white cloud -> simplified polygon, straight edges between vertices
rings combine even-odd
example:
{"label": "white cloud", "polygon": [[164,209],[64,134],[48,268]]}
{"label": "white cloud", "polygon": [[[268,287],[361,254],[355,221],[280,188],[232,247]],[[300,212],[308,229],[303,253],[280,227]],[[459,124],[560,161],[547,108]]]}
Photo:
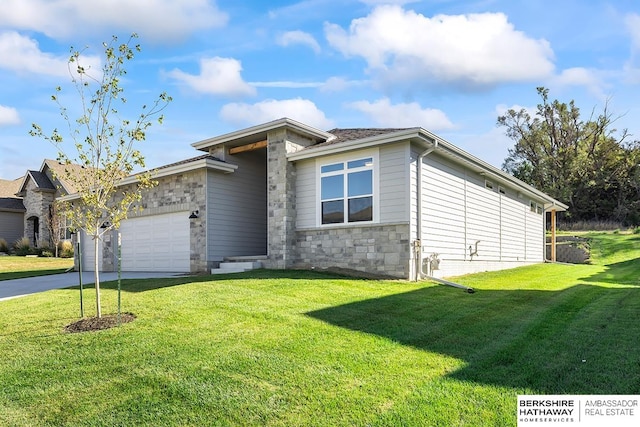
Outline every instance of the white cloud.
{"label": "white cloud", "polygon": [[408,103],[391,104],[389,98],[383,98],[372,103],[367,101],[359,101],[348,104],[348,106],[364,113],[370,117],[377,126],[386,127],[421,127],[432,131],[451,130],[454,126],[443,111],[437,109],[423,108],[416,102]]}
{"label": "white cloud", "polygon": [[515,29],[503,13],[488,13],[450,16],[441,14],[430,18],[413,11],[407,11],[399,6],[378,6],[368,16],[353,20],[348,31],[335,24],[325,23],[325,34],[330,44],[347,57],[358,56],[366,60],[370,70],[385,82],[392,84],[439,84],[443,83],[467,87],[489,86],[505,82],[534,80],[551,75],[554,68],[552,61],[553,53],[547,41],[532,39],[522,32]]}
{"label": "white cloud", "polygon": [[419,2],[421,0],[360,0],[362,4],[363,3],[371,6],[382,5],[389,5],[394,4],[401,5]]}
{"label": "white cloud", "polygon": [[321,50],[320,46],[316,40],[311,34],[301,31],[290,31],[282,34],[278,37],[277,41],[279,45],[284,46],[288,46],[297,44],[306,46],[312,49],[314,52],[319,53]]}
{"label": "white cloud", "polygon": [[234,97],[239,96],[255,95],[256,90],[242,79],[241,74],[242,67],[240,61],[230,58],[213,57],[200,59],[200,74],[196,75],[189,74],[177,69],[167,72],[169,76],[200,93]]}
{"label": "white cloud", "polygon": [[[30,73],[57,76],[69,76],[68,62],[69,56],[56,56],[49,53],[42,52],[39,47],[37,41],[13,31],[0,33],[0,68],[2,68],[21,73],[25,72]],[[100,58],[93,56],[81,56],[81,63],[88,69],[101,70],[100,65]]]}
{"label": "white cloud", "polygon": [[240,103],[231,103],[224,106],[221,110],[220,115],[222,119],[235,125],[249,126],[258,124],[285,117],[308,124],[319,129],[328,129],[334,126],[333,122],[311,101],[306,99],[296,98],[297,99],[277,100],[266,100],[254,104]]}
{"label": "white cloud", "polygon": [[514,110],[516,113],[524,109],[532,118],[537,114],[537,106],[529,107],[519,105],[515,104],[509,107],[505,104],[498,104],[495,108],[495,112],[496,116],[501,116],[505,114],[509,110]]}
{"label": "white cloud", "polygon": [[321,91],[326,92],[342,92],[350,88],[355,87],[365,86],[370,84],[370,82],[366,80],[349,80],[345,78],[341,77],[330,77],[319,87]]}
{"label": "white cloud", "polygon": [[0,105],[0,126],[11,125],[15,125],[21,123],[20,118],[18,112],[15,108],[6,106]]}
{"label": "white cloud", "polygon": [[560,74],[552,78],[549,85],[553,87],[557,86],[561,87],[574,86],[582,86],[587,88],[590,93],[600,99],[606,99],[607,97],[603,90],[604,84],[595,71],[580,67],[576,67],[563,70]]}
{"label": "white cloud", "polygon": [[183,38],[197,30],[224,26],[228,19],[227,15],[218,10],[214,2],[207,0],[146,0],[142,1],[118,0],[3,0],[0,6],[0,26],[23,30],[37,31],[55,39],[68,39],[89,33],[104,33],[111,35],[114,31],[135,32],[147,38],[158,41],[172,41]]}
{"label": "white cloud", "polygon": [[640,14],[630,13],[625,16],[625,24],[629,33],[631,37],[632,47],[635,50],[640,50]]}

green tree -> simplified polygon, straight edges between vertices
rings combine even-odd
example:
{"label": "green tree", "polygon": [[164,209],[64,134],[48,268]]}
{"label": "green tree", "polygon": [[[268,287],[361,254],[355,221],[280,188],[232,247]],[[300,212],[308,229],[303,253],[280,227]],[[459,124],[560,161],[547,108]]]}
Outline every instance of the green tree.
{"label": "green tree", "polygon": [[45,134],[42,128],[34,123],[30,132],[31,135],[43,138],[56,146],[59,154],[58,160],[64,164],[81,164],[84,168],[81,174],[71,168],[67,168],[62,178],[72,183],[77,190],[76,198],[66,205],[64,213],[71,228],[83,231],[92,238],[95,250],[94,262],[97,318],[101,316],[98,250],[102,237],[113,229],[118,229],[122,220],[126,219],[129,212],[141,198],[142,192],[157,184],[148,173],[137,173],[135,185],[121,186],[117,185],[122,179],[129,176],[137,169],[145,169],[145,159],[136,146],[146,139],[147,129],[156,121],[161,124],[163,120],[162,112],[172,99],[164,92],[149,106],[143,105],[139,114],[132,120],[123,117],[126,101],[120,79],[127,74],[125,64],[133,59],[136,52],[140,52],[140,44],[132,45],[137,34],[132,34],[126,43],[119,43],[116,36],[103,44],[104,51],[103,64],[99,71],[83,66],[83,54],[87,49],[77,50],[72,47],[68,64],[72,83],[78,94],[78,105],[80,112],[73,120],[68,110],[60,102],[61,87],[57,87],[52,99],[58,106],[60,113],[68,127],[68,134],[75,148],[75,155],[67,154],[62,133],[56,128],[49,134]]}
{"label": "green tree", "polygon": [[542,100],[533,116],[524,109],[517,111],[511,109],[497,119],[497,124],[506,128],[506,133],[515,143],[503,165],[504,170],[569,205],[571,219],[603,219],[628,220],[631,193],[628,188],[633,177],[633,158],[638,152],[638,142],[625,143],[629,136],[626,130],[619,132],[612,126],[617,119],[613,117],[607,106],[597,115],[594,110],[586,121],[581,118],[580,110],[572,100],[567,104],[557,100],[549,101],[549,90],[540,86],[537,90]]}

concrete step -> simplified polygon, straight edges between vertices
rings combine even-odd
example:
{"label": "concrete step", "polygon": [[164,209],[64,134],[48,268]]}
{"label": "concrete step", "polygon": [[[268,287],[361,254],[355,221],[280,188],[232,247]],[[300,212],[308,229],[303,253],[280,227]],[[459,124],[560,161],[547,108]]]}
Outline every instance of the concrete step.
{"label": "concrete step", "polygon": [[248,271],[256,269],[262,268],[262,263],[259,261],[242,261],[240,262],[220,262],[219,268],[215,268],[211,270],[211,274],[223,274],[236,273]]}

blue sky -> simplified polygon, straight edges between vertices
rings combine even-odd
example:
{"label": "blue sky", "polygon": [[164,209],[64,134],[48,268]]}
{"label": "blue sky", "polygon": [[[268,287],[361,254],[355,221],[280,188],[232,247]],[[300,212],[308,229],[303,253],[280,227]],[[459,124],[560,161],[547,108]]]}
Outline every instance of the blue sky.
{"label": "blue sky", "polygon": [[0,8],[0,179],[13,179],[22,176],[27,169],[38,169],[44,158],[56,158],[57,149],[45,141],[27,135],[32,122],[48,130],[66,128],[51,97],[56,86],[64,86],[62,102],[72,110],[78,99],[67,85],[69,79],[66,64],[70,46],[89,46],[86,58],[99,67],[100,45],[114,34],[125,40],[132,31],[138,33],[142,50],[128,66],[129,73],[123,84],[131,108],[150,103],[164,90],[173,97],[162,126],[154,125],[140,147],[150,168],[198,155],[190,143],[285,116],[325,130],[340,127],[423,127],[499,168],[513,143],[495,123],[498,115],[509,108],[534,108],[539,101],[535,87],[550,87],[550,98],[564,101],[575,100],[586,119],[592,111],[600,112],[606,103],[613,114],[620,117],[614,125],[640,138],[640,6],[636,0],[482,0],[478,1],[308,0],[304,1],[166,0],[2,0]]}

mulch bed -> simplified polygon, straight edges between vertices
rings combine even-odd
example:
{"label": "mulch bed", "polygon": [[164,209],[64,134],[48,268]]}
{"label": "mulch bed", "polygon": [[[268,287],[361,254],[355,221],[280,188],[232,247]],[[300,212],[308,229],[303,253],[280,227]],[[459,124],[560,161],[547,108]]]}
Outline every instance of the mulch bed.
{"label": "mulch bed", "polygon": [[[70,333],[94,331],[102,330],[112,328],[118,326],[118,314],[108,314],[99,318],[95,317],[85,318],[65,326],[64,331]],[[128,312],[126,313],[121,313],[120,318],[120,324],[131,322],[137,317],[132,313]]]}

